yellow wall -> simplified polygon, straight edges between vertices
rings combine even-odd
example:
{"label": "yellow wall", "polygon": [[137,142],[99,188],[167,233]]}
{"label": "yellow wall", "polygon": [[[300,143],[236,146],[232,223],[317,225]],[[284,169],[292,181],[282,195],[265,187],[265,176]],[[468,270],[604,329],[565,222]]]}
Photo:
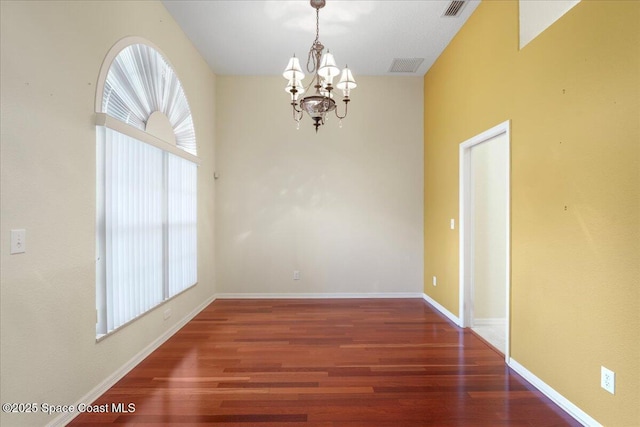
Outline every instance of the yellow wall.
{"label": "yellow wall", "polygon": [[[449,218],[458,218],[458,149],[461,142],[505,120],[512,120],[511,161],[512,256],[511,299],[511,357],[595,419],[606,426],[640,426],[640,162],[640,1],[586,1],[580,3],[523,49],[518,51],[518,4],[514,1],[484,1],[425,77],[425,292],[453,313],[458,313],[458,233],[448,229]],[[611,395],[599,387],[601,364],[616,372],[616,395]],[[438,287],[431,286],[432,275],[438,275]]]}

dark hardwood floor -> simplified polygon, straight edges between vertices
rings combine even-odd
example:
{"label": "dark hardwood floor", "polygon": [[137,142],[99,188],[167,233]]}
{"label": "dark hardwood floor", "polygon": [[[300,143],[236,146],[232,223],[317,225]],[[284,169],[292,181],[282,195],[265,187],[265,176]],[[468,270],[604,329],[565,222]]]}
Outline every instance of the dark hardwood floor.
{"label": "dark hardwood floor", "polygon": [[[580,425],[506,366],[503,357],[469,331],[458,328],[432,309],[422,299],[350,299],[346,300],[216,300],[195,318],[96,401],[94,405],[107,405],[110,413],[82,413],[70,425],[129,424],[138,426],[183,425],[347,427],[360,426],[396,427],[431,426],[523,426],[576,426]],[[114,413],[112,404],[134,404],[135,412]]]}

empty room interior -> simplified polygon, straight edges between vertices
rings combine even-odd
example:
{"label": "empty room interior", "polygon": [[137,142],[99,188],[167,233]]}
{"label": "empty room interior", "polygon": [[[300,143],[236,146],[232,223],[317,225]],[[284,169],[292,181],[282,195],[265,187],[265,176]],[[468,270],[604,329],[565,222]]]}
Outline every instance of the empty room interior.
{"label": "empty room interior", "polygon": [[0,144],[0,302],[1,426],[132,424],[150,425],[319,426],[640,426],[640,2],[618,0],[308,1],[0,1],[1,128]]}

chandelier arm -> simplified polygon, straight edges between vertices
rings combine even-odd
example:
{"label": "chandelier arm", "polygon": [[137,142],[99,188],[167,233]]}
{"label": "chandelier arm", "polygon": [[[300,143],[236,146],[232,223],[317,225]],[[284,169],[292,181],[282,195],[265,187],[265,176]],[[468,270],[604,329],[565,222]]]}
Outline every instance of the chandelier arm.
{"label": "chandelier arm", "polygon": [[300,109],[301,110],[297,109],[297,103],[292,103],[292,117],[295,122],[299,123],[302,119],[304,115],[304,111]]}
{"label": "chandelier arm", "polygon": [[349,99],[345,99],[343,100],[345,103],[345,111],[343,116],[341,116],[338,114],[338,110],[337,108],[334,110],[336,115],[338,119],[345,119],[348,113],[348,104],[350,100]]}

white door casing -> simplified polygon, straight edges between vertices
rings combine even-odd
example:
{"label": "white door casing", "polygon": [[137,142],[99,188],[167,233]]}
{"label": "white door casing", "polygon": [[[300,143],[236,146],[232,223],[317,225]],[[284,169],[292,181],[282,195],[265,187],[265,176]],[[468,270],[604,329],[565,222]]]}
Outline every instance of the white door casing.
{"label": "white door casing", "polygon": [[474,241],[475,231],[473,227],[473,218],[472,151],[474,147],[500,136],[505,136],[506,142],[498,149],[507,150],[499,156],[506,161],[506,165],[501,165],[506,172],[506,178],[507,184],[501,189],[507,193],[500,196],[506,200],[503,208],[507,211],[503,214],[506,219],[504,226],[505,252],[504,269],[505,285],[505,314],[506,320],[505,335],[505,359],[509,361],[510,287],[510,121],[506,121],[460,144],[459,191],[459,237],[460,241],[459,250],[460,263],[459,267],[460,287],[460,299],[459,303],[460,323],[462,327],[473,327],[474,309],[474,287],[473,283],[474,273]]}

